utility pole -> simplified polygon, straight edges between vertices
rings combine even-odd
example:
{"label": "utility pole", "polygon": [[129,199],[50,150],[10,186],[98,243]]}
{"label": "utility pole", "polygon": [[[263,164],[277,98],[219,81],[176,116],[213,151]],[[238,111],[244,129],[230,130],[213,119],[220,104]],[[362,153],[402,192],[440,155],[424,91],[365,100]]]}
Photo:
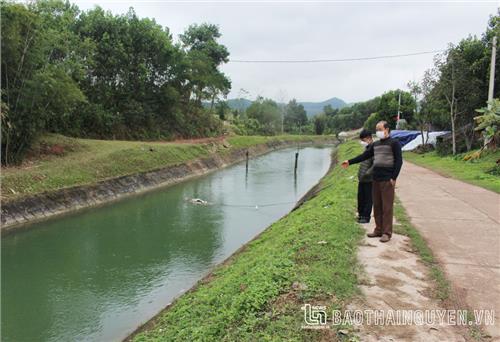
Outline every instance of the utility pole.
{"label": "utility pole", "polygon": [[401,113],[400,109],[401,105],[401,91],[399,91],[398,102],[398,122],[401,118]]}
{"label": "utility pole", "polygon": [[400,129],[400,114],[401,98],[401,91],[398,91],[398,105],[397,116],[396,129]]}
{"label": "utility pole", "polygon": [[281,133],[283,136],[284,132],[284,119],[285,109],[284,104],[282,104],[281,113]]}
{"label": "utility pole", "polygon": [[496,51],[497,37],[496,34],[493,38],[492,43],[492,53],[491,57],[490,74],[489,80],[488,101],[488,108],[491,108],[491,101],[493,100],[494,88],[495,71],[496,57]]}
{"label": "utility pole", "polygon": [[279,92],[279,97],[278,99],[280,103],[279,103],[281,118],[281,133],[283,136],[284,132],[284,119],[286,108],[285,100],[286,96],[286,92],[285,91],[281,89]]}

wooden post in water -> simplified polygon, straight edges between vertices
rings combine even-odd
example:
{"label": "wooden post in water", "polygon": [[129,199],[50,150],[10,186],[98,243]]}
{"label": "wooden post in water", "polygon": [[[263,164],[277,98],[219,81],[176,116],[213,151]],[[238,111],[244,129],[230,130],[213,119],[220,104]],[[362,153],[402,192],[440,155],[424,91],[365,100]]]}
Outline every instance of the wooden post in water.
{"label": "wooden post in water", "polygon": [[247,149],[246,154],[246,170],[248,171],[249,156],[249,152]]}
{"label": "wooden post in water", "polygon": [[295,163],[294,170],[295,174],[297,172],[298,162],[299,153],[298,150],[295,154]]}

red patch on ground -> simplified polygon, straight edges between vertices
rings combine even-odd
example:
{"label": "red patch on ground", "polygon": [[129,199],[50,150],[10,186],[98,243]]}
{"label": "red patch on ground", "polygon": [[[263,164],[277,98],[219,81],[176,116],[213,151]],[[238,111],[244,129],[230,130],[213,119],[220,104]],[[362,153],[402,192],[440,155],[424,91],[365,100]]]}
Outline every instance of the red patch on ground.
{"label": "red patch on ground", "polygon": [[48,148],[47,154],[59,155],[63,155],[65,151],[63,146],[59,145],[60,144],[56,144],[51,146]]}

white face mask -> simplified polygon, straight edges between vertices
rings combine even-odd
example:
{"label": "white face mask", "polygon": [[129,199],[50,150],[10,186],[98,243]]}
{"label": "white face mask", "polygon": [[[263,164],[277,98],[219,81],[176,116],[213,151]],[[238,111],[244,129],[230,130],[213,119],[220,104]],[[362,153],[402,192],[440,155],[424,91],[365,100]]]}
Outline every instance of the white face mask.
{"label": "white face mask", "polygon": [[364,141],[360,141],[360,144],[363,146],[367,146],[368,144],[368,143]]}
{"label": "white face mask", "polygon": [[376,131],[376,136],[380,139],[384,139],[385,137],[385,132],[383,131]]}

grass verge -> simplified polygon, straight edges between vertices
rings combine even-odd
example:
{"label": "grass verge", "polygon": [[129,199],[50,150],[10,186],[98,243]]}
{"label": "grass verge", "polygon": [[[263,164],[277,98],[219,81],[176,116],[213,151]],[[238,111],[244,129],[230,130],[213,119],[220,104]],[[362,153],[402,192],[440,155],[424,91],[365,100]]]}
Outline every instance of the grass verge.
{"label": "grass verge", "polygon": [[[330,340],[345,339],[335,330],[310,330],[301,328],[304,316],[301,307],[304,303],[327,306],[327,312],[333,309],[341,309],[358,290],[357,283],[358,264],[356,258],[357,247],[363,231],[354,218],[356,195],[355,179],[356,167],[344,170],[336,166],[322,181],[317,195],[277,222],[218,267],[192,290],[178,298],[170,307],[145,326],[144,330],[131,338],[135,341],[186,341],[191,340],[212,341],[300,341],[307,339],[319,340],[323,338]],[[345,159],[359,152],[359,144],[350,142],[339,146],[338,159]]]}
{"label": "grass verge", "polygon": [[461,154],[454,156],[447,156],[443,157],[438,155],[435,151],[422,154],[418,154],[411,152],[404,152],[405,159],[418,165],[426,167],[446,176],[452,177],[464,181],[490,190],[495,192],[500,193],[500,168],[496,164],[500,157],[500,150],[498,149],[495,151],[489,151],[483,152],[482,158],[468,161],[463,160],[465,154]]}
{"label": "grass verge", "polygon": [[273,141],[287,141],[320,140],[326,138],[315,136],[278,136],[274,137],[254,136],[236,136],[226,138],[226,144],[219,141],[191,143],[150,142],[132,141],[112,141],[71,138],[54,134],[50,134],[40,139],[34,146],[31,157],[22,166],[2,168],[1,182],[2,180],[1,196],[4,201],[67,187],[91,184],[106,179],[148,171],[185,162],[199,158],[207,157],[214,153],[224,154],[236,149],[245,148]]}

